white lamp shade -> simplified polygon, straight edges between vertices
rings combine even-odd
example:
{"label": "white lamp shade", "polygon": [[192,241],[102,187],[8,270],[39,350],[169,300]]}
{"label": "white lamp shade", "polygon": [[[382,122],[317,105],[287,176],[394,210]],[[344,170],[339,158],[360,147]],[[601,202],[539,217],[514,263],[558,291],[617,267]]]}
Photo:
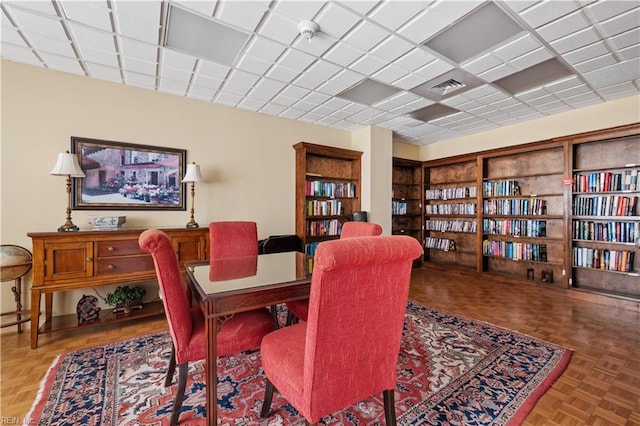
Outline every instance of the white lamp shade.
{"label": "white lamp shade", "polygon": [[183,182],[204,182],[204,178],[203,180],[200,170],[199,165],[198,165],[194,163],[187,165],[187,169],[184,177],[182,181]]}
{"label": "white lamp shade", "polygon": [[68,153],[59,153],[57,159],[56,163],[53,168],[50,172],[51,175],[55,175],[77,177],[85,177],[85,174],[82,170],[79,164],[77,154]]}

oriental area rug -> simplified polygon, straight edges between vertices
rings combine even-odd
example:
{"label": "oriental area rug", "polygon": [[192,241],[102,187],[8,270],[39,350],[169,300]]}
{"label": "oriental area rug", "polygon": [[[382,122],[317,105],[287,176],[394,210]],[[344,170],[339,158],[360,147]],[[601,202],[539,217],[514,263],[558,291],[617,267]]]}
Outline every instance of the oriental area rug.
{"label": "oriental area rug", "polygon": [[[398,383],[395,391],[396,411],[399,425],[500,425],[521,423],[540,397],[562,373],[571,358],[571,350],[479,321],[433,310],[414,302],[408,303],[398,367]],[[170,356],[170,337],[167,331],[101,346],[60,354],[49,369],[29,414],[30,425],[168,425],[177,384],[164,388],[164,379]],[[271,412],[269,419],[260,419],[259,414],[264,395],[265,377],[261,368],[260,353],[256,352],[218,358],[218,424],[225,426],[260,425],[267,426],[304,425],[304,419],[275,391]],[[204,362],[191,363],[180,421],[181,425],[204,425],[205,405]],[[385,425],[382,395],[377,395],[323,418],[321,425]]]}

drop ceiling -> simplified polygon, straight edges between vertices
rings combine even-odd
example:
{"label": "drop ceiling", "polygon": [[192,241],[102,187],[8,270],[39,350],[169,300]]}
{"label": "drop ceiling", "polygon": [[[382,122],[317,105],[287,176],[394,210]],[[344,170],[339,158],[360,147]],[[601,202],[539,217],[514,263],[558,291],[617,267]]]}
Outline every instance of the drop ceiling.
{"label": "drop ceiling", "polygon": [[[472,1],[451,0],[429,1],[347,1],[278,0],[268,1],[156,1],[94,0],[2,1],[1,58],[8,60],[193,99],[351,131],[371,125],[393,130],[394,139],[420,146],[639,94],[640,90],[640,2],[634,0]],[[321,29],[310,41],[298,33],[297,24],[305,20],[315,21]],[[168,28],[172,15],[177,23],[182,16],[212,27],[196,30],[195,23]],[[552,80],[535,83],[530,77],[544,74]],[[538,71],[551,62],[554,72]]]}

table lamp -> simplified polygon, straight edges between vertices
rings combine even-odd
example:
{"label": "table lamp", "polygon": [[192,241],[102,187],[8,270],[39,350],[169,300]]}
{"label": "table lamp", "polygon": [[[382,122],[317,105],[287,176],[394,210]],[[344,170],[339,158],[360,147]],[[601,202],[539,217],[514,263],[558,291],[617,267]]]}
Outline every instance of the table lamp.
{"label": "table lamp", "polygon": [[186,172],[184,177],[182,181],[184,183],[191,183],[191,193],[192,203],[190,221],[186,225],[187,228],[196,228],[200,227],[194,218],[195,198],[195,183],[198,182],[204,182],[204,181],[201,175],[199,166],[194,161],[192,164],[188,164]]}
{"label": "table lamp", "polygon": [[67,195],[66,222],[58,228],[58,232],[70,232],[79,230],[78,226],[73,224],[71,218],[71,210],[70,206],[71,200],[71,177],[85,177],[85,174],[79,164],[77,154],[72,154],[67,151],[64,153],[59,153],[57,159],[56,163],[50,173],[50,175],[61,176],[66,176],[66,189]]}

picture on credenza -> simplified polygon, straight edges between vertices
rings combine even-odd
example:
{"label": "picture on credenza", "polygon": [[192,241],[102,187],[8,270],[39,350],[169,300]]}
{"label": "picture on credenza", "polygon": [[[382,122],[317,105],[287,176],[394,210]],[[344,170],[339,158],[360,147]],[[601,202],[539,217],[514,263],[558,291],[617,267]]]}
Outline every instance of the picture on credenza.
{"label": "picture on credenza", "polygon": [[186,150],[75,137],[71,137],[71,152],[77,154],[79,162],[86,176],[82,178],[73,180],[72,209],[79,210],[186,210],[184,185],[181,181],[186,169]]}

